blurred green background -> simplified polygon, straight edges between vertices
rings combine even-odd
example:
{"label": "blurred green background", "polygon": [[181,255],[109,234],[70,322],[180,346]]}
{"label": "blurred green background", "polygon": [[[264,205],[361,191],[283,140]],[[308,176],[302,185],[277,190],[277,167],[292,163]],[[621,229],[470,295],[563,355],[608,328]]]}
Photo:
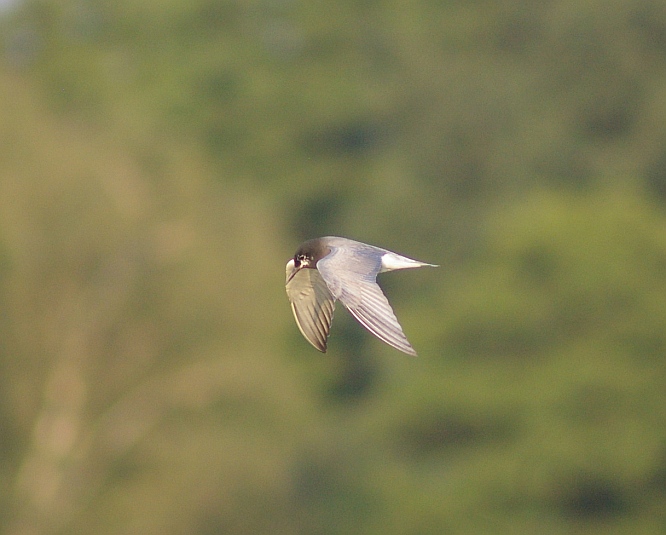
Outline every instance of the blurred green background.
{"label": "blurred green background", "polygon": [[[505,1],[133,0],[3,0],[0,7],[0,526],[1,535],[109,534],[179,534],[419,535],[452,534],[666,534],[666,5],[663,0]],[[338,234],[381,246],[443,267],[381,276],[380,280],[420,357],[412,359],[375,340],[339,307],[327,355],[317,353],[297,332],[284,290],[284,266],[302,239]]]}

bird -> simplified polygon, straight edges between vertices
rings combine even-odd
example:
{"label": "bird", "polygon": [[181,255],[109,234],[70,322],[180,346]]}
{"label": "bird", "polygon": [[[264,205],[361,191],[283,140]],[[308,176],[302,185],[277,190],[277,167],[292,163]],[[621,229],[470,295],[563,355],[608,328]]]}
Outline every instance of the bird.
{"label": "bird", "polygon": [[335,303],[338,299],[359,323],[379,339],[398,350],[413,356],[418,355],[407,339],[386,297],[375,280],[379,273],[396,270],[423,267],[440,267],[436,265],[411,259],[385,249],[341,237],[327,236],[305,241],[299,246],[294,256],[286,263],[286,290],[298,328],[307,341],[318,350],[325,354],[334,313]]}

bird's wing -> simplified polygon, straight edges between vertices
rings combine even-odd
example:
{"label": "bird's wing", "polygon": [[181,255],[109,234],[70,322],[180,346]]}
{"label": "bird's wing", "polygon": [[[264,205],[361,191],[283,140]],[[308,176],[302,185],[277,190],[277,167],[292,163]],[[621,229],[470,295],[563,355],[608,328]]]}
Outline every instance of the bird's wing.
{"label": "bird's wing", "polygon": [[416,356],[416,352],[407,339],[387,299],[376,282],[376,276],[381,268],[381,257],[384,251],[380,250],[376,252],[370,249],[357,250],[350,253],[341,248],[332,248],[332,252],[317,263],[317,267],[328,287],[334,299],[339,299],[354,317],[367,329],[381,340],[393,347],[407,354]]}
{"label": "bird's wing", "polygon": [[315,269],[300,269],[286,285],[286,289],[297,325],[305,338],[317,349],[322,352],[326,352],[326,348],[334,311],[335,301],[319,272]]}

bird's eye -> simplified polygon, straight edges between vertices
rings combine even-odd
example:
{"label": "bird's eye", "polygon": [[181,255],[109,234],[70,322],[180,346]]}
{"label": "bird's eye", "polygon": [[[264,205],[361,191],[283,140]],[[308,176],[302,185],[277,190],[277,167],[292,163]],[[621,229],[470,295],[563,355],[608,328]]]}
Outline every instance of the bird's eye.
{"label": "bird's eye", "polygon": [[300,264],[301,262],[299,257],[297,257],[294,259],[294,263],[295,267],[300,267]]}

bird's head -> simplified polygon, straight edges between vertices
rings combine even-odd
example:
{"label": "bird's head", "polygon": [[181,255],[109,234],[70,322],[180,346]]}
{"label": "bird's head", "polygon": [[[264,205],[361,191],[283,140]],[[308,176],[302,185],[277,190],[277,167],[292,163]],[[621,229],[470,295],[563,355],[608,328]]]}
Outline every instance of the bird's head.
{"label": "bird's head", "polygon": [[300,245],[294,256],[287,264],[287,283],[302,269],[306,268],[313,269],[317,269],[317,262],[327,255],[331,249],[325,244],[325,239],[319,238],[318,239],[308,240]]}
{"label": "bird's head", "polygon": [[289,260],[286,267],[287,277],[287,284],[301,269],[308,268],[314,268],[316,267],[311,256],[305,253],[298,252],[293,258]]}

